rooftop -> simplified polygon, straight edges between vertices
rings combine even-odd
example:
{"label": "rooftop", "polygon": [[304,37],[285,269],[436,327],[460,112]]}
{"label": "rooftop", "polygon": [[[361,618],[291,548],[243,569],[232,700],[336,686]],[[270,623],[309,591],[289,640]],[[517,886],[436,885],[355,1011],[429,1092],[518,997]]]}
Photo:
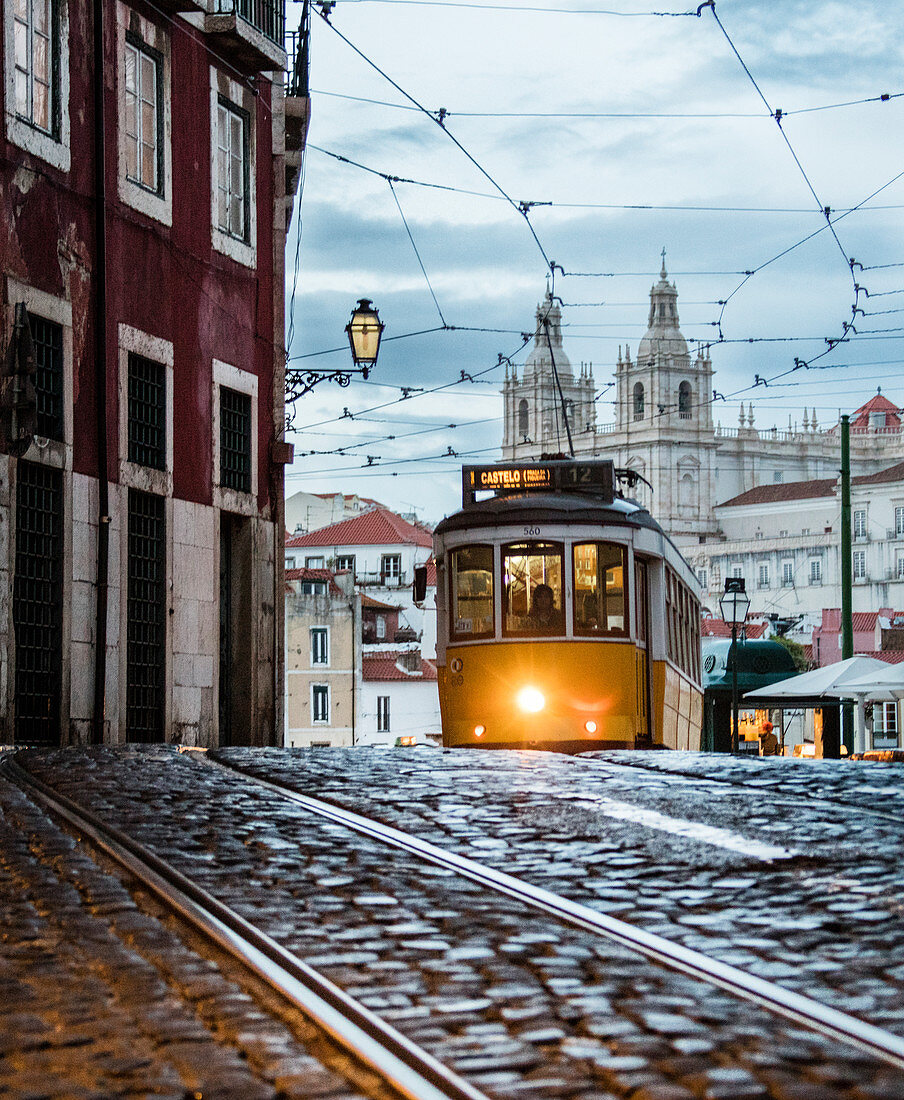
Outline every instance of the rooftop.
{"label": "rooftop", "polygon": [[291,536],[286,539],[286,548],[312,547],[323,547],[330,548],[377,545],[412,545],[432,549],[432,537],[426,530],[407,521],[395,513],[383,507],[377,507],[360,515],[304,535]]}

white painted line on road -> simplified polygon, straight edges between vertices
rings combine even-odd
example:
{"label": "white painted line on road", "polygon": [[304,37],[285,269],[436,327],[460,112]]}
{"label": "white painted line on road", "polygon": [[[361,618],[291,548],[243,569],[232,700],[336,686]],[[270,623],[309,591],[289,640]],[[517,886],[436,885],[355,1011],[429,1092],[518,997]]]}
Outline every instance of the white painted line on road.
{"label": "white painted line on road", "polygon": [[792,858],[798,854],[795,850],[758,841],[728,830],[684,819],[674,818],[646,808],[610,799],[582,798],[582,802],[591,805],[605,816],[616,820],[632,822],[673,835],[685,837],[765,861],[779,860]]}

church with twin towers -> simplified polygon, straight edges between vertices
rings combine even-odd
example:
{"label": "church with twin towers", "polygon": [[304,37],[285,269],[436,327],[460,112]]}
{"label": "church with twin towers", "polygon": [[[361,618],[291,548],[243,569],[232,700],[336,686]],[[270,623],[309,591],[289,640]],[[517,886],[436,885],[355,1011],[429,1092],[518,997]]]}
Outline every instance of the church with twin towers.
{"label": "church with twin towers", "polygon": [[[597,416],[596,391],[611,380],[595,381],[591,365],[581,364],[576,374],[563,344],[561,307],[549,291],[537,307],[534,343],[522,368],[508,367],[503,387],[504,413],[502,456],[506,461],[535,459],[544,453],[568,453],[568,434],[561,407],[565,403],[575,456],[612,458],[616,466],[636,472],[642,479],[633,491],[678,545],[686,548],[724,537],[717,508],[759,488],[763,502],[789,500],[789,486],[837,478],[840,462],[839,424],[819,424],[815,410],[803,409],[800,421],[785,428],[757,426],[753,403],[742,403],[738,425],[729,427],[713,422],[714,371],[708,347],[700,347],[692,356],[680,328],[677,285],[669,280],[664,254],[660,278],[651,288],[647,330],[633,353],[629,345],[621,346],[615,368],[615,421],[601,424]],[[854,475],[875,474],[904,459],[904,435],[900,410],[879,392],[851,414],[851,467]]]}

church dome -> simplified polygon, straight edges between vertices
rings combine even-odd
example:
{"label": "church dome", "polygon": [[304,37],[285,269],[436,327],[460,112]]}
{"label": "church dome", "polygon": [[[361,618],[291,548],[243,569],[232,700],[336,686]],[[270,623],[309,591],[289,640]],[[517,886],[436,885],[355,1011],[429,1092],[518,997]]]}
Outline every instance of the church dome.
{"label": "church dome", "polygon": [[647,330],[638,347],[636,360],[638,364],[654,361],[660,356],[675,358],[688,356],[687,344],[679,328],[679,319],[677,307],[677,290],[675,284],[668,282],[664,250],[659,282],[652,287],[650,293],[650,310]]}
{"label": "church dome", "polygon": [[550,354],[550,346],[555,360],[555,366],[560,375],[572,375],[572,366],[563,348],[561,325],[561,310],[548,288],[544,300],[537,306],[536,317],[536,326],[533,346],[525,362],[524,375],[525,379],[532,374],[547,375],[551,373],[552,361]]}

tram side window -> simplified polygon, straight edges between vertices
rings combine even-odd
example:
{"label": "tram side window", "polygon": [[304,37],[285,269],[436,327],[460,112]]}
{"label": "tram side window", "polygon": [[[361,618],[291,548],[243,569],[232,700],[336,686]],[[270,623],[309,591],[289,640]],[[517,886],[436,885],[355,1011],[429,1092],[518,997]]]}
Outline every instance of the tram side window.
{"label": "tram side window", "polygon": [[454,551],[451,573],[452,595],[451,619],[453,636],[458,638],[491,637],[494,633],[493,584],[493,548],[489,546],[471,546]]}
{"label": "tram side window", "polygon": [[612,635],[627,635],[625,578],[626,574],[626,548],[615,544],[596,542],[574,545],[574,634],[583,636]]}
{"label": "tram side window", "polygon": [[700,644],[699,625],[699,605],[691,593],[671,570],[666,570],[666,605],[668,657],[686,673],[698,681],[700,676],[699,657]]}
{"label": "tram side window", "polygon": [[563,546],[556,543],[530,542],[509,545],[503,548],[503,573],[505,585],[503,607],[503,635],[527,637],[564,634],[563,579]]}

